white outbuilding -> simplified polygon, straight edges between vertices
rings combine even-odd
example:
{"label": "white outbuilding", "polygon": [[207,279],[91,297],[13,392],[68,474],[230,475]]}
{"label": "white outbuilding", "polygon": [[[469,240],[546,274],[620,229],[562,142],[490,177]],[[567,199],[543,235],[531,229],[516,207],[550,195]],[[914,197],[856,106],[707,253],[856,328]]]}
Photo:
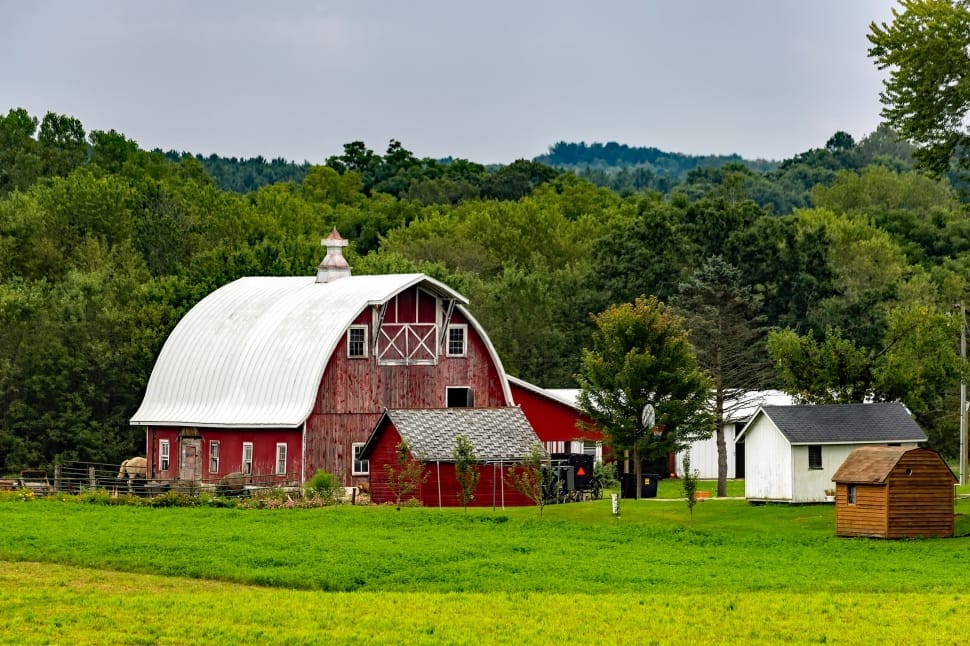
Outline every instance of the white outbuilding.
{"label": "white outbuilding", "polygon": [[854,448],[870,445],[897,446],[915,448],[928,438],[901,403],[872,403],[866,404],[776,406],[761,406],[738,435],[736,442],[744,441],[745,477],[745,496],[748,501],[806,503],[826,501],[826,490],[833,488],[832,477]]}

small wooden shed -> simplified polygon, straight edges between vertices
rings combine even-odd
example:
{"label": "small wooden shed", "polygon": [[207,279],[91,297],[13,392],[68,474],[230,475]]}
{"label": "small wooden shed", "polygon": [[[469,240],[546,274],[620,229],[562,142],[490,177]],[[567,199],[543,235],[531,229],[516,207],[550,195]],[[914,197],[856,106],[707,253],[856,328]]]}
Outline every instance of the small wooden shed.
{"label": "small wooden shed", "polygon": [[954,534],[954,474],[938,453],[928,449],[893,446],[866,446],[854,450],[832,477],[836,487],[836,535],[841,536],[863,536],[885,538],[948,537]]}

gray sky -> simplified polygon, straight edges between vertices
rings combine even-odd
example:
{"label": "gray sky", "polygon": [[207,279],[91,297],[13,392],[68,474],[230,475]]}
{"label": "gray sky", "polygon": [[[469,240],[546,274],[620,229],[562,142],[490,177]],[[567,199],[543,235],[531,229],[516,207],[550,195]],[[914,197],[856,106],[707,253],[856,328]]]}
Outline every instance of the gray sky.
{"label": "gray sky", "polygon": [[880,121],[878,96],[883,75],[866,55],[868,23],[890,21],[893,0],[558,0],[554,1],[348,0],[341,2],[218,0],[0,0],[0,111],[22,106],[40,119],[48,110],[77,117],[87,130],[113,128],[145,147],[244,157],[260,155],[320,163],[356,139],[382,154],[393,137],[419,157],[453,156],[483,163],[505,163],[542,154],[556,141],[616,142],[691,154],[739,154],[747,158],[783,159],[822,145],[839,129],[859,139],[873,131]]}

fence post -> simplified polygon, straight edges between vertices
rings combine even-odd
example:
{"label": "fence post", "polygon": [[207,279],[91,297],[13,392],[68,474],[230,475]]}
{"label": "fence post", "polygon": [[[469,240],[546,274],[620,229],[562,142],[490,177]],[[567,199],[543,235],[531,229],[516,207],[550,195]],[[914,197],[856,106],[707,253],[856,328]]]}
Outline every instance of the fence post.
{"label": "fence post", "polygon": [[54,467],[54,490],[58,492],[61,491],[61,465],[57,463]]}
{"label": "fence post", "polygon": [[88,466],[88,472],[89,486],[92,491],[96,490],[97,484],[96,479],[95,466]]}

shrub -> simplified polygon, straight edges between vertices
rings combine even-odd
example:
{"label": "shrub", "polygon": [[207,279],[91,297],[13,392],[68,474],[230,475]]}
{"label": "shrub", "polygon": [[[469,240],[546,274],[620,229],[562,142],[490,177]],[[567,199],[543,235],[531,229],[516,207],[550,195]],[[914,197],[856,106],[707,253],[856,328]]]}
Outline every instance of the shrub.
{"label": "shrub", "polygon": [[316,498],[324,501],[329,504],[333,504],[338,501],[343,489],[342,485],[336,476],[320,469],[314,475],[304,486],[304,493],[306,498]]}

